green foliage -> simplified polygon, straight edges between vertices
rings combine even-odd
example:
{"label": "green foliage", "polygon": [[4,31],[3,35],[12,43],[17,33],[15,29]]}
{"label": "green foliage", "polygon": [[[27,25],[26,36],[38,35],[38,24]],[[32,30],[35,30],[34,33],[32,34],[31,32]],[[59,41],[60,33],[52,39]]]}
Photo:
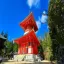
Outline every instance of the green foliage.
{"label": "green foliage", "polygon": [[62,46],[64,46],[64,2],[63,4],[62,0],[51,0],[50,2],[48,14],[49,18],[48,16],[48,22],[50,29],[50,34],[52,42],[52,50],[53,48],[52,52],[53,50],[54,59],[59,59],[57,58],[61,55],[59,55],[60,52],[59,51]]}
{"label": "green foliage", "polygon": [[52,42],[49,34],[48,32],[45,36],[44,40],[42,40],[41,44],[43,49],[44,57],[45,60],[51,60],[52,54],[52,47],[51,49],[52,45]]}
{"label": "green foliage", "polygon": [[[41,57],[44,58],[43,51],[42,45],[41,44],[38,48],[38,51]],[[40,43],[42,43],[42,40],[40,40]]]}
{"label": "green foliage", "polygon": [[6,41],[5,44],[6,53],[9,53],[13,51],[13,43],[8,41]]}
{"label": "green foliage", "polygon": [[[2,38],[4,39],[1,39],[0,44],[1,44],[0,49],[0,55],[3,55],[5,51],[4,48],[5,50],[5,45],[4,44],[6,40],[7,39]],[[5,35],[6,35],[2,30],[1,35],[6,38]]]}
{"label": "green foliage", "polygon": [[4,36],[6,39],[7,37],[7,39],[4,43],[4,45],[3,43],[4,48],[0,50],[0,55],[4,56],[9,55],[14,52],[17,52],[18,48],[17,44],[9,41],[8,42],[8,33],[4,33],[2,30],[1,35]]}
{"label": "green foliage", "polygon": [[38,48],[39,53],[43,53],[43,49],[41,44]]}
{"label": "green foliage", "polygon": [[55,1],[51,0],[49,8],[49,23],[48,21],[50,29],[50,33],[52,37],[52,38],[56,39],[60,44],[60,41],[63,45],[64,43],[63,44],[64,39],[64,8],[63,10],[64,6],[64,3],[61,2],[61,0],[53,0]]}
{"label": "green foliage", "polygon": [[15,42],[13,45],[13,52],[17,52],[18,50],[18,46]]}

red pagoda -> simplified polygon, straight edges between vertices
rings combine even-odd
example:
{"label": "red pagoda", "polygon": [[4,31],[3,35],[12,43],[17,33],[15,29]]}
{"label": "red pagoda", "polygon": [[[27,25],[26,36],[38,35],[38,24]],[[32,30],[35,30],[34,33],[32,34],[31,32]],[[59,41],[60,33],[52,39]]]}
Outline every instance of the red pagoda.
{"label": "red pagoda", "polygon": [[18,50],[18,54],[33,54],[37,55],[38,53],[38,47],[40,44],[38,39],[35,33],[38,29],[35,21],[32,13],[30,13],[20,24],[20,25],[24,31],[25,31],[24,36],[21,37],[13,41],[17,43],[19,47]]}

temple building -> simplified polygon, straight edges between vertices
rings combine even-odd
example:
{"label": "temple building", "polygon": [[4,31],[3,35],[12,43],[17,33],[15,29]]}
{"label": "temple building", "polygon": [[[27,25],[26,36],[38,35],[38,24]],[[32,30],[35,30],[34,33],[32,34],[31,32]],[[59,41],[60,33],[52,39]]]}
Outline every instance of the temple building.
{"label": "temple building", "polygon": [[[23,60],[33,60],[31,61],[36,60],[36,56],[38,55],[38,48],[40,45],[39,41],[35,33],[38,29],[38,28],[34,19],[32,12],[20,23],[20,25],[24,31],[25,32],[23,36],[14,40],[14,42],[18,44],[18,55],[22,55],[20,56],[25,55],[25,59]],[[15,58],[17,57],[16,55]],[[23,58],[24,58],[24,57],[23,56]],[[18,59],[19,59],[19,58],[18,57]]]}

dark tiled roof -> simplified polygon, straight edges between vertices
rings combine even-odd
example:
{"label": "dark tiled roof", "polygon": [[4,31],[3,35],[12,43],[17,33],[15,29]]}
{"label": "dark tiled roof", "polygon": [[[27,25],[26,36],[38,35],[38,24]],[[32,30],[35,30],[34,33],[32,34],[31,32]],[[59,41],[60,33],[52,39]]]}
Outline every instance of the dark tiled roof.
{"label": "dark tiled roof", "polygon": [[7,39],[5,37],[0,34],[0,38],[5,39]]}

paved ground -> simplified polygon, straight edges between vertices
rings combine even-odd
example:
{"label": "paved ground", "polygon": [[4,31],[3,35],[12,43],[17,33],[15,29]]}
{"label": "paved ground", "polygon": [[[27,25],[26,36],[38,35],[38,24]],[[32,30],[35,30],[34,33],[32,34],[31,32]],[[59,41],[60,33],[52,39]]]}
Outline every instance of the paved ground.
{"label": "paved ground", "polygon": [[19,62],[15,62],[12,60],[13,61],[9,60],[8,62],[4,62],[0,64],[54,64],[56,63],[52,63],[49,61],[44,61],[46,60],[39,62],[27,62],[23,61]]}

